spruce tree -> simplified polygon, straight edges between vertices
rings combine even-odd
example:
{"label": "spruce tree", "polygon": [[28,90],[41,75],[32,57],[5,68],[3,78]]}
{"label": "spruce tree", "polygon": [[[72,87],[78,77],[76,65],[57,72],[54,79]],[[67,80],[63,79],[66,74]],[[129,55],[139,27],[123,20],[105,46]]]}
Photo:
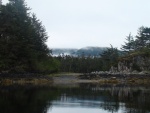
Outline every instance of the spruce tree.
{"label": "spruce tree", "polygon": [[114,48],[111,44],[111,48],[107,48],[107,50],[106,50],[101,54],[101,58],[103,62],[103,70],[107,70],[108,71],[111,67],[112,66],[117,66],[119,56],[119,52],[117,48]]}
{"label": "spruce tree", "polygon": [[56,66],[57,67],[55,62],[50,55],[50,51],[45,43],[48,37],[45,29],[41,22],[36,18],[35,14],[30,14],[29,9],[24,1],[25,0],[9,0],[9,2],[5,7],[4,4],[1,8],[0,19],[0,71],[15,72],[42,72],[55,70]]}
{"label": "spruce tree", "polygon": [[128,37],[127,35],[126,41],[124,45],[123,44],[121,49],[126,52],[131,52],[129,51],[134,50],[135,46],[135,44],[132,34],[131,36],[131,32]]}
{"label": "spruce tree", "polygon": [[140,50],[141,49],[145,47],[150,48],[150,28],[149,27],[145,27],[143,26],[139,28],[138,33],[136,37],[135,43],[136,45],[136,49]]}

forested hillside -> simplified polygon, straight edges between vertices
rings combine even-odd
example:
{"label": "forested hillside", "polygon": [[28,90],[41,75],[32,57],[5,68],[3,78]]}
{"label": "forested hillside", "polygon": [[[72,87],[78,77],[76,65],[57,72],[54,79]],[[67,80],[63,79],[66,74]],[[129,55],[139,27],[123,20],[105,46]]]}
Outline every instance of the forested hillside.
{"label": "forested hillside", "polygon": [[52,48],[52,55],[55,56],[64,55],[68,55],[75,56],[78,49],[72,48]]}
{"label": "forested hillside", "polygon": [[55,56],[64,55],[68,55],[76,57],[79,56],[83,56],[83,55],[87,57],[90,56],[96,57],[100,57],[101,54],[106,50],[108,49],[105,47],[85,47],[83,48],[77,49],[73,49],[69,48],[71,49],[67,48],[69,49],[61,48],[52,48],[52,54]]}

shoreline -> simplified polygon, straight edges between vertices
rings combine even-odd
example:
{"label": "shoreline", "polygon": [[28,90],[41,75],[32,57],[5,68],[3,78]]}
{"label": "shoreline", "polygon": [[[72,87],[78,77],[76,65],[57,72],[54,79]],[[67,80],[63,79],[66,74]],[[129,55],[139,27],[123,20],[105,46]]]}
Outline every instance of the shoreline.
{"label": "shoreline", "polygon": [[53,77],[54,86],[55,85],[62,85],[79,84],[84,83],[101,84],[126,84],[139,85],[150,84],[150,75],[148,74],[143,75],[139,74],[141,75],[133,74],[126,75],[114,74],[108,74],[110,75],[101,74],[97,75],[89,74],[85,73],[87,74],[71,75],[72,76],[68,75],[61,75],[61,74],[57,76]]}
{"label": "shoreline", "polygon": [[42,85],[51,84],[52,82],[52,78],[42,74],[38,74],[29,73],[25,74],[0,74],[0,85],[9,85],[7,86],[16,84],[20,85],[24,85],[28,84],[35,85]]}
{"label": "shoreline", "polygon": [[77,73],[57,73],[55,74],[46,75],[32,74],[0,74],[0,85],[11,85],[15,84],[22,85],[28,84],[35,85],[69,85],[67,86],[72,85],[85,83],[94,84],[129,84],[142,85],[146,84],[146,85],[150,84],[150,75],[148,74],[143,74],[145,75],[139,74],[128,74],[124,75],[116,74],[107,74],[109,75],[101,74],[93,74],[85,73],[87,74]]}

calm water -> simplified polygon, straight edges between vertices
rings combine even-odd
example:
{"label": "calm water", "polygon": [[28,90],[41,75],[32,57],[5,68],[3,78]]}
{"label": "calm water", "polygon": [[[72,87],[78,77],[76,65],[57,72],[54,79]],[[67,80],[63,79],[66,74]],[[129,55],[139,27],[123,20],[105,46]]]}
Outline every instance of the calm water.
{"label": "calm water", "polygon": [[81,84],[75,87],[68,86],[66,87],[57,87],[53,86],[45,87],[25,86],[19,86],[15,85],[10,87],[6,86],[0,86],[0,113],[150,113],[150,87],[146,86],[132,86],[120,85],[116,86],[112,85],[105,85],[101,86],[89,84]]}

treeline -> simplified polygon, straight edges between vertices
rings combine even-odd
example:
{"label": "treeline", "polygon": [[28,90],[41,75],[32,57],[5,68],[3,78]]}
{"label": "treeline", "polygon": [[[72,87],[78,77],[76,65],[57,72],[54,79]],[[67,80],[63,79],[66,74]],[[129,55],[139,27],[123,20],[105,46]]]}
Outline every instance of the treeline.
{"label": "treeline", "polygon": [[[97,57],[89,56],[88,57],[83,55],[81,56],[75,57],[67,55],[64,55],[56,57],[54,58],[56,59],[60,62],[61,66],[60,64],[60,71],[63,72],[71,72],[84,73],[88,73],[94,71],[98,71],[103,70],[101,71],[106,71],[110,69],[111,65],[117,65],[117,60],[119,53],[116,48],[110,47],[112,48],[107,48],[107,51],[104,51],[102,55],[101,53],[101,56]],[[110,55],[111,54],[113,55]]]}
{"label": "treeline", "polygon": [[58,71],[63,72],[75,72],[80,73],[78,72],[82,73],[85,72],[85,73],[97,70],[102,67],[102,63],[100,59],[97,57],[92,58],[90,57],[83,57],[85,56],[79,57],[75,57],[67,55],[63,55],[65,56],[59,56],[54,58],[57,59],[60,63],[60,70]]}
{"label": "treeline", "polygon": [[[61,65],[60,68],[60,71],[67,72],[81,72],[85,73],[95,71],[109,71],[112,66],[115,67],[117,67],[119,61],[124,59],[128,60],[129,58],[133,60],[135,56],[142,56],[143,58],[147,57],[150,58],[150,28],[148,27],[143,27],[143,26],[139,28],[136,36],[132,36],[131,33],[127,36],[126,41],[122,46],[121,50],[119,50],[111,45],[111,47],[106,49],[99,57],[85,57],[84,54],[82,56],[76,57],[65,55],[67,56],[60,56],[56,57],[57,61],[58,59]],[[139,66],[135,63],[137,62],[133,62],[133,69],[140,71],[139,68]],[[131,63],[131,60],[129,60],[129,63]],[[146,62],[149,63],[149,61]],[[146,64],[149,65],[150,65],[150,64]]]}
{"label": "treeline", "polygon": [[0,6],[0,73],[12,73],[37,72],[48,72],[57,71],[58,69],[58,62],[52,58],[50,54],[50,50],[45,43],[48,37],[45,28],[42,24],[42,22],[38,19],[37,19],[36,15],[31,13],[29,8],[24,1],[25,0],[9,0],[9,3]]}

